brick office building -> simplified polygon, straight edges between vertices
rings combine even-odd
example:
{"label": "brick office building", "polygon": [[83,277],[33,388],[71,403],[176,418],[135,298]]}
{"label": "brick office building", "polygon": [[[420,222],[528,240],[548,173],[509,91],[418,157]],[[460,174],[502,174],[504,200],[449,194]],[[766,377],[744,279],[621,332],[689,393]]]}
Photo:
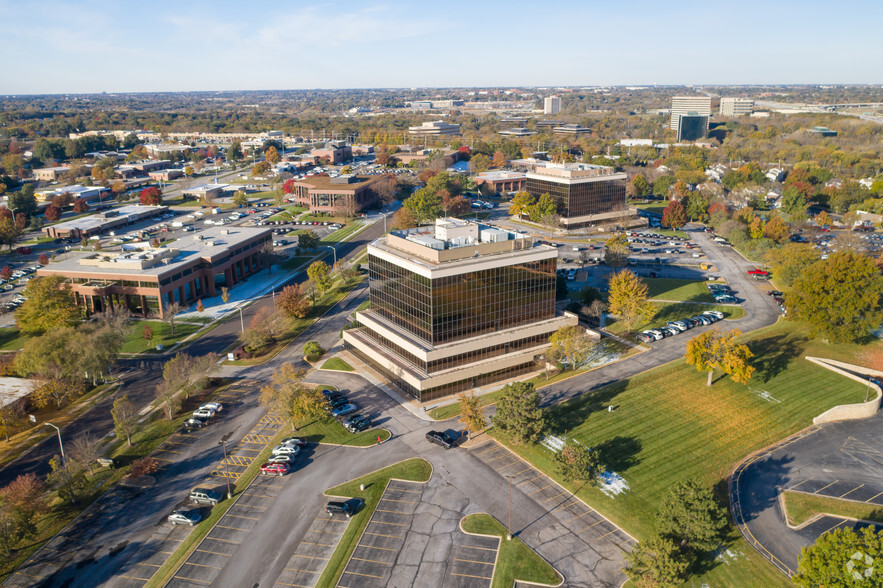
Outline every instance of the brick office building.
{"label": "brick office building", "polygon": [[338,177],[315,176],[293,182],[293,195],[297,203],[308,206],[311,212],[333,212],[347,208],[353,212],[357,212],[377,202],[378,198],[377,190],[382,182],[394,181],[393,177],[388,175],[372,176],[343,175]]}
{"label": "brick office building", "polygon": [[175,242],[176,248],[154,248],[145,243],[127,247],[121,252],[91,252],[38,269],[37,276],[61,275],[72,285],[77,305],[85,309],[85,313],[101,312],[109,308],[122,307],[137,315],[163,317],[163,308],[172,302],[187,306],[201,299],[218,295],[221,287],[231,288],[265,268],[267,262],[261,252],[262,246],[272,241],[272,229],[239,227],[229,228],[214,227],[192,237],[188,236]]}

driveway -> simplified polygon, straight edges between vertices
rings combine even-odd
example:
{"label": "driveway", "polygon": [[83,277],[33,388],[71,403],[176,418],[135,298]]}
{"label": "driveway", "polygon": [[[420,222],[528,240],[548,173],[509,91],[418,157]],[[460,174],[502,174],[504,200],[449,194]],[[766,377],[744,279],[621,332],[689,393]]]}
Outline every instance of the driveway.
{"label": "driveway", "polygon": [[883,422],[883,412],[873,417],[857,421],[847,421],[814,426],[766,450],[735,472],[731,484],[731,502],[734,506],[735,516],[747,540],[784,573],[792,575],[796,569],[801,548],[813,544],[821,534],[840,527],[858,527],[863,525],[837,517],[823,517],[799,529],[787,527],[779,493],[789,490],[883,506],[883,442],[879,435]]}

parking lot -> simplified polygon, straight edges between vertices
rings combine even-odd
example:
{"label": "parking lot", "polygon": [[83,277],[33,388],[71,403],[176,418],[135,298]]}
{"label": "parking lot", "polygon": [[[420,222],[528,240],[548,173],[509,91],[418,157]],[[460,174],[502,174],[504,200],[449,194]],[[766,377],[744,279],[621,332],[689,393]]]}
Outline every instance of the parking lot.
{"label": "parking lot", "polygon": [[312,587],[316,585],[348,525],[351,520],[340,516],[331,518],[322,509],[316,513],[315,518],[280,575],[275,582],[275,586],[287,586]]}

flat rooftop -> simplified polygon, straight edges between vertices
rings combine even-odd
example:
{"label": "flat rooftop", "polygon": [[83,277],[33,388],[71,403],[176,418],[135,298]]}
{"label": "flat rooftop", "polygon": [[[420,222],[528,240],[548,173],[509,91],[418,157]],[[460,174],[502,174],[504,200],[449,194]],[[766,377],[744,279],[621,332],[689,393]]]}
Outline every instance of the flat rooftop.
{"label": "flat rooftop", "polygon": [[[147,206],[138,204],[120,207],[103,213],[98,213],[84,217],[52,225],[55,230],[74,230],[87,231],[96,229],[110,223],[115,223],[121,219],[151,213],[155,214],[168,209],[164,206]],[[106,216],[107,212],[116,213],[111,216]]]}
{"label": "flat rooftop", "polygon": [[130,246],[121,252],[100,251],[84,253],[49,265],[42,269],[49,274],[55,273],[74,274],[130,276],[134,274],[155,276],[164,275],[197,260],[212,261],[224,256],[244,242],[258,236],[272,234],[272,229],[251,227],[211,227],[195,235],[188,235],[171,243],[169,247],[158,248]]}
{"label": "flat rooftop", "polygon": [[296,184],[309,185],[312,189],[329,190],[350,190],[359,188],[369,184],[384,176],[354,176],[349,183],[343,182],[331,182],[335,179],[328,176],[313,176],[303,179],[295,180]]}
{"label": "flat rooftop", "polygon": [[476,177],[481,179],[493,181],[499,181],[517,179],[525,178],[527,175],[523,172],[496,170],[493,171],[489,171],[478,174]]}

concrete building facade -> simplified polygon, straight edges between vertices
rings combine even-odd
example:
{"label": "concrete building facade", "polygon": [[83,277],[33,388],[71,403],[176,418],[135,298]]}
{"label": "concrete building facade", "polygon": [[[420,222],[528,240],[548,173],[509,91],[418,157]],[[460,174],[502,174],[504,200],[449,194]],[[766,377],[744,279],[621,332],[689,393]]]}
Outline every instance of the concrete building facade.
{"label": "concrete building facade", "polygon": [[368,245],[371,308],[357,313],[354,328],[344,330],[345,345],[421,403],[510,378],[539,369],[551,335],[562,326],[578,324],[576,315],[555,313],[556,248],[535,243],[530,236],[478,223],[449,218],[436,220],[435,226],[392,232]]}
{"label": "concrete building facade", "polygon": [[750,99],[731,97],[722,97],[720,100],[720,112],[721,116],[726,116],[730,117],[750,115],[754,105],[754,101]]}
{"label": "concrete building facade", "polygon": [[677,133],[679,128],[680,120],[680,115],[687,115],[691,114],[709,117],[711,116],[711,97],[705,96],[677,96],[672,98],[672,105],[670,113],[670,129]]}
{"label": "concrete building facade", "polygon": [[553,115],[558,114],[561,110],[561,101],[560,97],[556,96],[549,96],[544,99],[544,104],[543,113],[546,115]]}
{"label": "concrete building facade", "polygon": [[447,135],[456,136],[460,135],[460,124],[455,124],[447,123],[443,121],[426,121],[419,126],[409,127],[409,134],[412,136],[436,136]]}

